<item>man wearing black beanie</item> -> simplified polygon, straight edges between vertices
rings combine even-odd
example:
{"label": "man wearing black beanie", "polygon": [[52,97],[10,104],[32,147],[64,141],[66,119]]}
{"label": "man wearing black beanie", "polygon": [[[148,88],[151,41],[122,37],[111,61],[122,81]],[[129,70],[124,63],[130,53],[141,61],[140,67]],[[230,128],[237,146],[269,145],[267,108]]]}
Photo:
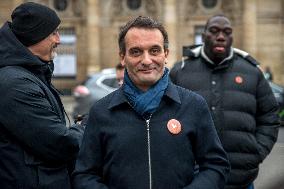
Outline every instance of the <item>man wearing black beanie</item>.
{"label": "man wearing black beanie", "polygon": [[54,11],[49,8],[39,4],[30,2],[22,4],[16,8],[13,12],[11,16],[12,19],[11,28],[13,32],[16,36],[20,42],[26,46],[30,46],[35,44],[46,38],[50,34],[58,27],[61,22],[55,11]]}
{"label": "man wearing black beanie", "polygon": [[60,43],[60,37],[58,31],[60,20],[55,11],[45,6],[35,3],[30,2],[19,5],[13,12],[11,16],[12,22],[6,22],[0,29],[0,89],[1,93],[0,104],[0,176],[1,189],[13,189],[17,188],[26,189],[44,188],[45,189],[70,189],[69,174],[71,172],[72,164],[75,161],[83,133],[84,127],[80,125],[75,125],[66,127],[65,114],[64,108],[56,89],[51,85],[51,78],[53,70],[53,59],[55,55],[55,49]]}

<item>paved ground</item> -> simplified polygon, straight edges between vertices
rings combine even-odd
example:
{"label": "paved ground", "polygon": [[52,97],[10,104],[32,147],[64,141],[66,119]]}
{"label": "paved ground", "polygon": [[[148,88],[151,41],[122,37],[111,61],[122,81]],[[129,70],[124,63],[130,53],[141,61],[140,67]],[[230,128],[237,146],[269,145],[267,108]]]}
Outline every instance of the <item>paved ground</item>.
{"label": "paved ground", "polygon": [[284,127],[281,127],[280,130],[278,137],[278,141],[275,145],[270,154],[264,161],[261,165],[259,175],[255,183],[255,189],[270,189],[273,184],[280,181],[283,183],[279,186],[272,189],[284,189],[284,137]]}

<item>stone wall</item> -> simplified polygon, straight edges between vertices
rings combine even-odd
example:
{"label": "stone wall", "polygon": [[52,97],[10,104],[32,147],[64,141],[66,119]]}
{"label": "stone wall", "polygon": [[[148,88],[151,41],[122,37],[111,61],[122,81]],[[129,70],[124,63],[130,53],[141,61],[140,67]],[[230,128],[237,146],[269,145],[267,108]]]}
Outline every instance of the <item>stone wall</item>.
{"label": "stone wall", "polygon": [[[136,4],[128,5],[130,1],[124,0],[65,0],[69,3],[67,9],[63,11],[57,11],[62,20],[62,27],[73,27],[77,36],[77,44],[76,48],[77,58],[77,73],[75,78],[58,78],[53,80],[59,89],[72,88],[85,79],[87,75],[99,70],[103,68],[112,67],[119,61],[117,40],[119,29],[123,25],[131,18],[141,15],[145,15],[150,16],[163,22],[169,34],[170,44],[170,54],[168,66],[170,67],[177,61],[181,59],[182,53],[182,46],[186,45],[190,45],[194,43],[197,29],[202,27],[210,16],[219,13],[223,13],[231,19],[234,30],[234,46],[242,49],[253,55],[261,64],[261,66],[270,66],[272,70],[276,82],[284,85],[284,71],[283,67],[284,53],[284,0],[278,0],[269,1],[263,0],[217,0],[213,1],[195,0],[142,0]],[[14,7],[25,0],[0,0],[0,19],[1,23],[10,18],[10,14]],[[42,3],[54,8],[54,0],[33,0],[36,2]],[[207,2],[207,7],[203,2]],[[208,8],[214,4],[215,2],[215,6]]]}

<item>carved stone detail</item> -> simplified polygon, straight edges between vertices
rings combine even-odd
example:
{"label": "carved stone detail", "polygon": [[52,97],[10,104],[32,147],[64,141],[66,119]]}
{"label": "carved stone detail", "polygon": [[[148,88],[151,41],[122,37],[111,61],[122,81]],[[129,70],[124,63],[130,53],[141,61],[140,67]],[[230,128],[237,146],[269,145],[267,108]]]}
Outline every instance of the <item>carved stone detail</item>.
{"label": "carved stone detail", "polygon": [[75,16],[79,17],[84,16],[84,11],[83,11],[85,8],[86,1],[84,0],[73,0],[73,4],[72,2],[73,7],[71,8],[73,8],[73,12]]}
{"label": "carved stone detail", "polygon": [[238,24],[242,22],[242,15],[243,9],[242,11],[243,4],[243,0],[223,0],[222,7],[223,13],[230,18],[230,19],[234,24]]}
{"label": "carved stone detail", "polygon": [[157,17],[158,9],[157,5],[157,1],[150,0],[146,0],[145,3],[145,7],[146,13],[155,17]]}
{"label": "carved stone detail", "polygon": [[123,0],[114,0],[113,2],[112,0],[111,10],[110,8],[111,15],[109,16],[119,16],[123,15],[124,9],[122,2],[123,4]]}
{"label": "carved stone detail", "polygon": [[127,5],[127,4],[126,0],[110,0],[105,6],[103,11],[104,11],[103,15],[109,18],[110,22],[120,21],[124,21],[127,20],[132,17],[139,15],[145,15],[150,16],[156,18],[158,18],[162,12],[162,6],[160,0],[143,0],[141,3],[141,7],[140,7],[136,10],[131,10]]}
{"label": "carved stone detail", "polygon": [[199,9],[198,5],[198,1],[194,0],[187,0],[182,4],[180,5],[182,5],[182,9],[184,9],[181,13],[185,15],[184,18],[185,20],[183,21],[187,22],[191,19],[190,18],[198,13],[198,9]]}

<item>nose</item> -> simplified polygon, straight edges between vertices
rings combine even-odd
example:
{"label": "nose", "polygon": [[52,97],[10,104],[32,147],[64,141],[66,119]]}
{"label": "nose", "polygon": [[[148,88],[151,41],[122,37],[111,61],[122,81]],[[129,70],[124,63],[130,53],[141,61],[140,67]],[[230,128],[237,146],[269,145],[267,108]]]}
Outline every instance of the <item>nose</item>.
{"label": "nose", "polygon": [[217,40],[220,41],[224,41],[225,39],[224,33],[223,32],[219,32],[217,36]]}
{"label": "nose", "polygon": [[151,55],[147,52],[145,52],[143,58],[142,62],[144,63],[142,64],[151,64],[152,62]]}
{"label": "nose", "polygon": [[60,35],[58,30],[54,31],[51,35],[53,40],[56,44],[60,44]]}
{"label": "nose", "polygon": [[60,35],[58,31],[56,34],[56,43],[59,44],[60,44]]}

